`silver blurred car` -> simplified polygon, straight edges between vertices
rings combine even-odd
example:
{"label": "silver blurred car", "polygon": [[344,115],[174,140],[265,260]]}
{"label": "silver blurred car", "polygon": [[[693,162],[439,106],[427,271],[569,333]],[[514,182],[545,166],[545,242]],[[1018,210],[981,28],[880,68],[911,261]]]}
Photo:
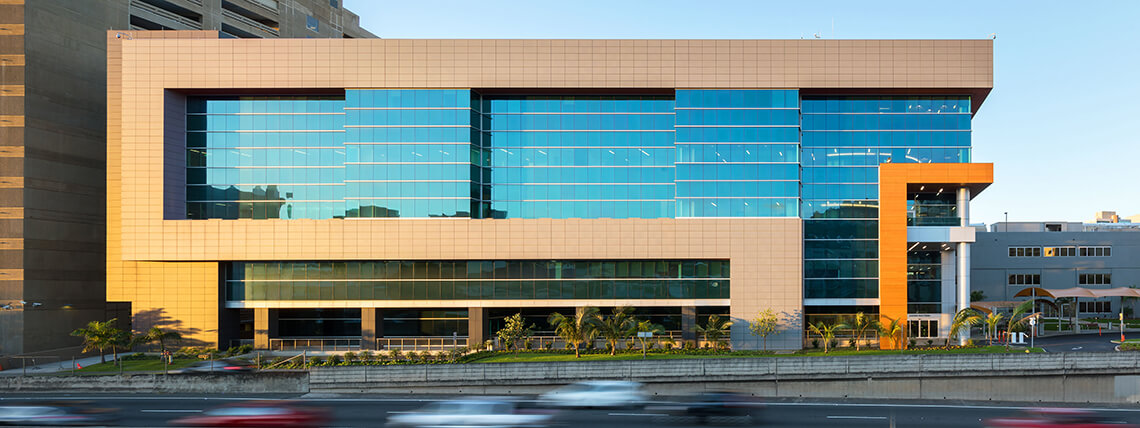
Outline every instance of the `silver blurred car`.
{"label": "silver blurred car", "polygon": [[35,426],[65,426],[104,425],[113,424],[117,419],[114,409],[84,408],[65,405],[24,405],[22,406],[0,406],[0,425]]}
{"label": "silver blurred car", "polygon": [[550,424],[554,412],[532,409],[519,409],[514,402],[503,400],[469,399],[434,402],[416,411],[390,416],[387,421],[386,427],[539,427],[544,427]]}
{"label": "silver blurred car", "polygon": [[646,401],[646,395],[641,389],[641,384],[637,382],[625,381],[586,381],[572,384],[553,390],[539,396],[539,401],[556,407],[577,408],[611,408],[634,407],[644,405]]}

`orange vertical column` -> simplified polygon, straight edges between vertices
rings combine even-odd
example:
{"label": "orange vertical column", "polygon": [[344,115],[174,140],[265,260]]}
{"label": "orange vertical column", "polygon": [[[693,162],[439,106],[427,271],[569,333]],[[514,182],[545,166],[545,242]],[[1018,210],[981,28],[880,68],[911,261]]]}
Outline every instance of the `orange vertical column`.
{"label": "orange vertical column", "polygon": [[[907,312],[907,289],[906,266],[907,257],[906,192],[909,170],[904,164],[881,164],[879,170],[880,176],[879,197],[880,201],[879,214],[879,296],[881,321],[885,326],[897,319],[904,329]],[[879,342],[882,349],[897,349],[905,339],[905,331],[894,338],[884,338]]]}

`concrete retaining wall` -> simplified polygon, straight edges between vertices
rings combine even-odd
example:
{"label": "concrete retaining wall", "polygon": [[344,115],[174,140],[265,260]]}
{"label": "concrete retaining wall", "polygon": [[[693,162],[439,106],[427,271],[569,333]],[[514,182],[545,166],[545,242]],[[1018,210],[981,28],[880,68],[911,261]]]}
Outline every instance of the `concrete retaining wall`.
{"label": "concrete retaining wall", "polygon": [[1140,402],[1140,353],[1083,353],[1076,354],[910,355],[827,357],[756,358],[548,363],[507,363],[452,365],[324,367],[311,371],[310,390],[314,392],[484,394],[531,394],[544,392],[556,386],[582,380],[623,379],[643,382],[651,394],[668,395],[720,388],[733,388],[768,397],[951,399],[972,400],[1112,403],[1117,402]]}
{"label": "concrete retaining wall", "polygon": [[191,393],[207,394],[260,393],[304,393],[309,391],[309,375],[301,370],[300,372],[275,372],[240,374],[212,375],[204,374],[162,376],[164,375],[90,376],[17,376],[0,377],[0,392],[55,392],[60,391],[91,392]]}
{"label": "concrete retaining wall", "polygon": [[308,372],[274,371],[243,375],[28,376],[0,378],[0,392],[44,392],[53,391],[169,393],[289,393],[332,392],[355,393],[536,394],[570,382],[595,379],[625,379],[643,382],[650,394],[673,395],[710,389],[732,388],[763,397],[861,398],[874,399],[938,399],[1096,403],[1140,403],[1140,353],[1075,353],[1071,354],[907,355],[824,357],[745,358],[633,361],[602,361],[584,362],[320,367]]}

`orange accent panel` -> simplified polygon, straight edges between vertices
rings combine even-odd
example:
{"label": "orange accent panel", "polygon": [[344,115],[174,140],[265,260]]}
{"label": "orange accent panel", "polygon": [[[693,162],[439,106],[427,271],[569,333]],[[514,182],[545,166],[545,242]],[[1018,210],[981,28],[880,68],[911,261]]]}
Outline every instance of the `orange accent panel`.
{"label": "orange accent panel", "polygon": [[[980,184],[989,184],[993,182],[993,164],[987,163],[919,163],[895,164],[880,164],[879,171],[879,279],[880,321],[887,325],[891,319],[907,319],[907,186],[913,184],[944,185],[954,188]],[[880,340],[881,349],[896,349],[906,342],[905,327],[899,340]]]}

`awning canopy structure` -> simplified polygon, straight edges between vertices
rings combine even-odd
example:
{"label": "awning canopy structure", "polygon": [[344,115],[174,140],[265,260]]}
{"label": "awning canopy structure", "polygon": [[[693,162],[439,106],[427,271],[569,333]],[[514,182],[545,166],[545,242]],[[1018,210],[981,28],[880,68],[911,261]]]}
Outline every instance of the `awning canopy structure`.
{"label": "awning canopy structure", "polygon": [[[1001,309],[1011,309],[1025,302],[1023,301],[980,301],[980,302],[971,302],[971,308],[978,310],[985,314],[989,314]],[[1055,308],[1057,307],[1055,303],[1047,300],[1048,296],[1043,296],[1039,294],[1037,297],[1036,301],[1040,304]]]}
{"label": "awning canopy structure", "polygon": [[1063,289],[1046,289],[1035,287],[1030,287],[1022,290],[1015,294],[1014,297],[1030,297],[1034,295],[1038,297],[1063,298],[1069,297],[1084,298],[1117,297],[1140,297],[1140,289],[1124,287],[1109,289],[1090,289],[1078,287]]}

